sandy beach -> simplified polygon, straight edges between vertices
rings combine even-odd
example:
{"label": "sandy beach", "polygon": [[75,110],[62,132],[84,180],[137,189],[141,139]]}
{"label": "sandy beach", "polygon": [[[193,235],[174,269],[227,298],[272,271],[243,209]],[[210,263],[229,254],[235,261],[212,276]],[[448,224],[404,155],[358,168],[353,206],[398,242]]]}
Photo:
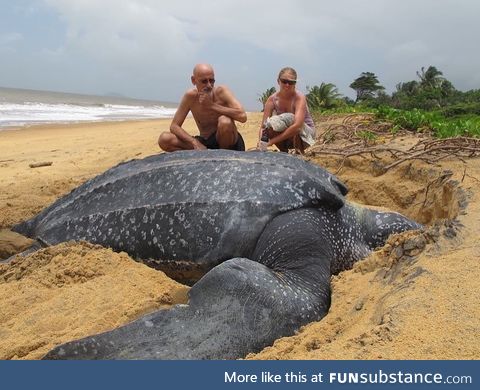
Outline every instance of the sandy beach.
{"label": "sandy beach", "polygon": [[[323,320],[304,327],[294,336],[277,340],[274,345],[247,357],[257,359],[480,359],[479,235],[480,231],[480,159],[448,160],[434,167],[418,161],[402,165],[380,176],[374,176],[369,161],[357,159],[345,163],[338,175],[350,188],[349,199],[360,203],[394,209],[428,226],[426,232],[397,236],[352,269],[332,278],[333,293],[331,310]],[[187,301],[188,288],[133,260],[126,254],[84,243],[65,243],[44,249],[9,264],[0,264],[0,359],[38,359],[58,344],[115,328],[151,311]],[[0,247],[0,258],[5,258],[26,246],[29,242],[12,234],[8,229],[14,224],[31,217],[60,197],[87,180],[121,162],[145,157],[160,152],[157,143],[158,134],[168,129],[170,120],[157,120],[38,126],[0,131]],[[248,149],[256,145],[261,113],[250,113],[246,124],[238,124]],[[339,160],[311,155],[310,159],[336,173]],[[195,122],[187,117],[186,128],[192,135],[197,133]],[[406,136],[391,142],[406,143],[413,141]],[[326,122],[317,124],[320,131],[328,126]],[[32,169],[30,164],[49,163]],[[442,179],[446,169],[452,171]]]}

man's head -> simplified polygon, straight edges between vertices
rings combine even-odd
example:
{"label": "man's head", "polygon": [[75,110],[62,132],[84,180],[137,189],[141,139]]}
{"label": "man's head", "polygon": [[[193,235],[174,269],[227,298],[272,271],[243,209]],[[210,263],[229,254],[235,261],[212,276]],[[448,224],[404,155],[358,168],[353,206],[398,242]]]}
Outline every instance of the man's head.
{"label": "man's head", "polygon": [[211,65],[205,64],[198,64],[194,67],[191,79],[192,83],[196,88],[199,91],[209,92],[213,89],[215,81],[214,71]]}

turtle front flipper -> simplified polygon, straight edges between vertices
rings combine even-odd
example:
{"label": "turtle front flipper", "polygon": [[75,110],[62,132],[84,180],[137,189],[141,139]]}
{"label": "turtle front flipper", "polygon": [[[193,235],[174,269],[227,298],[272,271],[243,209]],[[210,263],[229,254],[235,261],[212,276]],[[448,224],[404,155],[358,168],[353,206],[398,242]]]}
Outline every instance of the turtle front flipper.
{"label": "turtle front flipper", "polygon": [[424,228],[424,226],[396,212],[391,212],[364,208],[360,220],[364,237],[364,240],[372,250],[385,244],[390,235],[411,230],[420,230]]}
{"label": "turtle front flipper", "polygon": [[215,267],[190,289],[188,305],[178,305],[171,309],[158,311],[115,330],[58,346],[46,355],[43,359],[232,359],[241,358],[251,352],[256,352],[271,344],[279,337],[292,335],[300,326],[323,317],[328,310],[330,303],[330,265],[332,250],[324,235],[321,221],[315,215],[315,211],[297,210],[278,216],[268,224],[258,241],[253,257],[255,261],[244,258],[234,258]]}

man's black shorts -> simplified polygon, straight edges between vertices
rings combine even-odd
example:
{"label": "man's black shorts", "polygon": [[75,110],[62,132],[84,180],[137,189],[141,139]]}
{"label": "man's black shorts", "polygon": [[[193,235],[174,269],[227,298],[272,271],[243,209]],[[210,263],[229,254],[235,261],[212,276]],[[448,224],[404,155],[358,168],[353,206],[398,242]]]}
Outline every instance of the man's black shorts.
{"label": "man's black shorts", "polygon": [[[199,140],[203,145],[207,147],[207,149],[219,149],[219,145],[216,138],[216,132],[215,132],[207,139],[202,138],[204,137],[199,136],[195,136],[195,138]],[[245,144],[243,139],[240,133],[238,133],[238,138],[236,144],[231,147],[230,146],[230,150],[245,151]]]}

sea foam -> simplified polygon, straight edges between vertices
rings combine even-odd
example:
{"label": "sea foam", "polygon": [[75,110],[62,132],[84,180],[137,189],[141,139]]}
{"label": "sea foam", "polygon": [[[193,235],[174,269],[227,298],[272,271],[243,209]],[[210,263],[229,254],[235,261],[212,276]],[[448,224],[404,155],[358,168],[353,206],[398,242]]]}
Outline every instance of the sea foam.
{"label": "sea foam", "polygon": [[0,87],[0,129],[38,124],[57,123],[72,123],[90,121],[114,121],[144,119],[168,118],[173,117],[176,110],[175,103],[166,103],[148,100],[143,100],[117,96],[100,96],[18,89]]}
{"label": "sea foam", "polygon": [[49,123],[65,123],[89,121],[114,121],[135,119],[171,118],[174,114],[176,109],[162,106],[139,106],[100,104],[96,105],[53,104],[48,104],[32,102],[28,102],[23,104],[9,103],[0,103],[0,128],[23,126],[36,124]]}

